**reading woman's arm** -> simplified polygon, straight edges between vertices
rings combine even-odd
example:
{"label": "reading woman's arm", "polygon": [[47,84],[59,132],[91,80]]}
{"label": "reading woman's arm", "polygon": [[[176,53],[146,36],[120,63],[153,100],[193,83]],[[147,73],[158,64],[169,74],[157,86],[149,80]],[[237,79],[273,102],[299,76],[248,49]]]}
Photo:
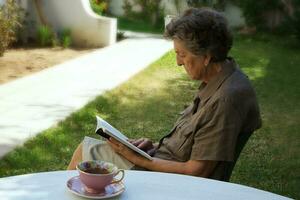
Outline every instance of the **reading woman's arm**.
{"label": "reading woman's arm", "polygon": [[155,158],[153,160],[149,160],[137,154],[122,144],[117,141],[113,139],[110,139],[109,143],[115,151],[136,165],[147,169],[153,171],[158,171],[163,172],[183,174],[190,175],[205,177],[208,177],[211,173],[215,167],[217,162],[216,161],[200,160],[190,160],[186,162],[179,162],[166,160]]}

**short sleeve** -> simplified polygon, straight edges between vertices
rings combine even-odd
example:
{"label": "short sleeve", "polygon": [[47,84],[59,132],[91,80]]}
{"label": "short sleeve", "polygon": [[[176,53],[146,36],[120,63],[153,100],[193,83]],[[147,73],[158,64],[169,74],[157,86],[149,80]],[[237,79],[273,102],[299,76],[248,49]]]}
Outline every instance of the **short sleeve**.
{"label": "short sleeve", "polygon": [[201,126],[195,133],[194,138],[194,142],[192,147],[191,158],[189,159],[196,160],[203,160],[226,161],[233,161],[234,159],[235,148],[238,135],[240,132],[242,124],[242,120],[238,111],[237,107],[228,99],[220,99],[209,109],[207,109],[205,115],[206,119],[206,123]]}

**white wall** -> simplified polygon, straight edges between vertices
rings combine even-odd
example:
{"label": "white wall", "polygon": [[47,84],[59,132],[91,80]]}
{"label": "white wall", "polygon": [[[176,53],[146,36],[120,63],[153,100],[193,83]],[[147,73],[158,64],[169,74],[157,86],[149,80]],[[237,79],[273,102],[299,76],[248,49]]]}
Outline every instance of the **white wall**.
{"label": "white wall", "polygon": [[161,5],[164,9],[165,15],[177,15],[181,13],[188,8],[188,6],[186,2],[187,1],[180,0],[179,3],[179,7],[178,11],[174,3],[174,0],[162,0]]}
{"label": "white wall", "polygon": [[245,19],[242,12],[240,8],[232,4],[228,3],[225,8],[224,14],[226,17],[228,21],[230,27],[241,27],[245,25]]}
{"label": "white wall", "polygon": [[[110,45],[116,42],[117,24],[117,20],[113,18],[102,17],[98,15],[93,12],[90,6],[89,0],[41,0],[41,10],[42,10],[46,20],[53,29],[57,31],[61,31],[64,29],[70,29],[71,33],[72,41],[74,45],[84,47],[94,47],[105,46]],[[27,0],[27,8],[30,15],[29,18],[36,22],[38,24],[40,24],[38,16],[36,10],[32,0]]]}
{"label": "white wall", "polygon": [[124,11],[122,7],[123,7],[123,0],[110,0],[109,3],[109,9],[111,13],[115,16],[122,16],[124,15]]}

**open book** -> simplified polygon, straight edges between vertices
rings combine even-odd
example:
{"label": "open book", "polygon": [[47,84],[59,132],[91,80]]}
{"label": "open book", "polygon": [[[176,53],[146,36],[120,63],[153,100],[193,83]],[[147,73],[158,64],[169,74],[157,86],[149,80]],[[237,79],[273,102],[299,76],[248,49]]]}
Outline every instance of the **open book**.
{"label": "open book", "polygon": [[127,137],[107,122],[98,116],[96,116],[97,120],[97,125],[96,130],[95,132],[101,136],[107,139],[109,139],[109,137],[112,137],[126,146],[132,150],[150,160],[154,159],[153,158],[145,152],[138,148],[134,145],[129,142]]}

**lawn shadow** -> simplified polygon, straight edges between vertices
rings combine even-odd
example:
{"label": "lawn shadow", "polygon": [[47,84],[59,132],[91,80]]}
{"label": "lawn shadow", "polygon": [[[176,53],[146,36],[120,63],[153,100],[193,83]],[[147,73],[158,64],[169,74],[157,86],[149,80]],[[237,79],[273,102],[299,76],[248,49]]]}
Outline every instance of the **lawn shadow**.
{"label": "lawn shadow", "polygon": [[[240,64],[242,68],[249,76],[256,90],[260,106],[264,126],[251,137],[242,154],[233,173],[232,181],[262,189],[297,199],[300,198],[297,187],[300,185],[299,176],[300,172],[299,167],[300,159],[295,155],[299,155],[299,131],[300,127],[299,120],[300,106],[299,102],[300,96],[300,85],[299,78],[300,48],[288,48],[288,46],[280,43],[273,44],[269,42],[250,40],[244,40],[239,42],[232,52]],[[255,51],[249,47],[250,43],[257,48]],[[236,51],[239,49],[245,51]]]}

